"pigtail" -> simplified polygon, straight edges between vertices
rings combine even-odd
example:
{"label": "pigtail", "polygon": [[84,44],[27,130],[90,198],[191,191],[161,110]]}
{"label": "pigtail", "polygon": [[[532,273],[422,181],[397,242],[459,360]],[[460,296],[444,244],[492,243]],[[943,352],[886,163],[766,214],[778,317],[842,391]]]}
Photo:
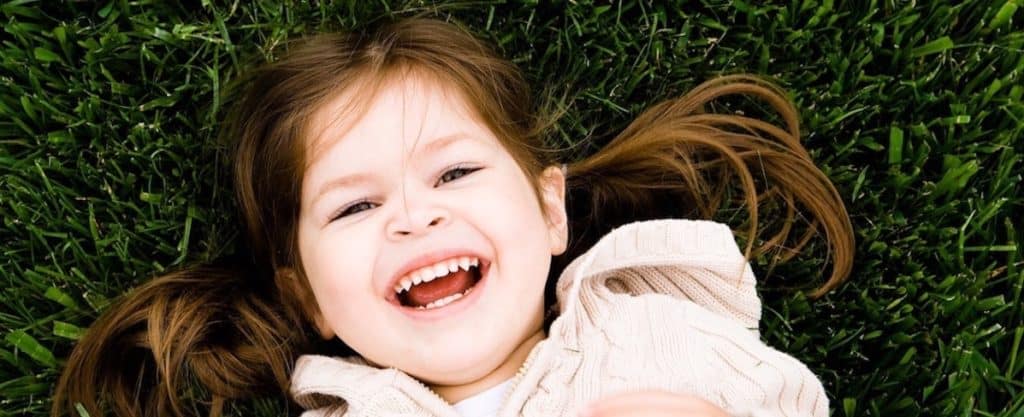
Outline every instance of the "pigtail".
{"label": "pigtail", "polygon": [[[121,417],[197,415],[195,397],[208,395],[213,400],[207,405],[210,416],[220,416],[224,400],[250,397],[258,394],[286,392],[289,374],[301,336],[296,329],[303,329],[299,315],[282,310],[273,281],[237,264],[221,264],[194,267],[159,277],[134,290],[102,315],[79,342],[68,360],[55,392],[51,417],[82,415],[79,406],[93,416],[112,414]],[[197,386],[207,393],[195,392]]]}
{"label": "pigtail", "polygon": [[[817,168],[800,142],[798,114],[793,105],[777,87],[753,76],[733,75],[704,82],[682,97],[660,103],[648,109],[600,151],[585,159],[568,166],[568,191],[574,243],[567,253],[566,259],[573,259],[611,229],[627,222],[664,217],[685,217],[710,219],[722,209],[737,201],[746,207],[748,218],[745,229],[736,232],[747,240],[745,252],[748,259],[770,250],[777,250],[776,261],[784,261],[797,254],[820,229],[827,239],[832,265],[832,275],[809,295],[819,297],[843,281],[851,271],[854,242],[851,223],[839,194],[827,177]],[[782,126],[740,114],[718,114],[704,112],[714,100],[731,95],[745,95],[763,100],[781,118]],[[778,207],[782,217],[775,233],[758,245],[760,207]],[[798,214],[809,223],[803,235],[791,242],[789,235]],[[737,184],[741,194],[734,198]]]}

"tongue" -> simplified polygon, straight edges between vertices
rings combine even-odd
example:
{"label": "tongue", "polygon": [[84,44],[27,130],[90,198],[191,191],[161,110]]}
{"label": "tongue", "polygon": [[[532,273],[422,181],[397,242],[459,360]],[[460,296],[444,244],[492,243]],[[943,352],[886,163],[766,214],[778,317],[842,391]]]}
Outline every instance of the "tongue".
{"label": "tongue", "polygon": [[460,268],[458,271],[432,281],[412,286],[405,295],[407,303],[415,307],[424,306],[433,301],[441,299],[447,296],[463,292],[474,285],[474,279],[473,274]]}

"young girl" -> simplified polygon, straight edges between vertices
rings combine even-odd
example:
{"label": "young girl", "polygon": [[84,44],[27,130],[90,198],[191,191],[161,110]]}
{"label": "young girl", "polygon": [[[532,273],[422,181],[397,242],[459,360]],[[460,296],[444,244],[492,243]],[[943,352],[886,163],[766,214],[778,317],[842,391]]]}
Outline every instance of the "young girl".
{"label": "young girl", "polygon": [[[820,383],[801,363],[758,340],[760,305],[748,259],[756,252],[785,245],[797,211],[811,223],[792,251],[797,253],[817,229],[825,232],[833,260],[832,276],[811,295],[823,294],[847,277],[852,257],[852,230],[838,193],[800,145],[796,111],[777,89],[753,77],[731,76],[704,83],[682,97],[653,106],[595,155],[566,165],[543,146],[544,120],[535,116],[529,89],[515,67],[451,24],[413,18],[359,34],[315,36],[292,48],[286,57],[254,73],[224,132],[235,141],[235,185],[253,256],[193,267],[152,280],[106,312],[77,345],[56,390],[53,415],[108,410],[119,416],[186,414],[183,402],[197,385],[211,394],[210,415],[220,415],[224,400],[286,391],[313,416],[475,416],[636,415],[769,416],[828,415],[827,399]],[[740,93],[763,99],[783,116],[784,128],[742,115],[703,113],[712,99]],[[708,219],[733,198],[733,179],[738,180],[749,217],[743,254],[728,227],[706,220],[671,220],[669,215]],[[758,247],[758,206],[773,201],[785,214],[780,231]]]}

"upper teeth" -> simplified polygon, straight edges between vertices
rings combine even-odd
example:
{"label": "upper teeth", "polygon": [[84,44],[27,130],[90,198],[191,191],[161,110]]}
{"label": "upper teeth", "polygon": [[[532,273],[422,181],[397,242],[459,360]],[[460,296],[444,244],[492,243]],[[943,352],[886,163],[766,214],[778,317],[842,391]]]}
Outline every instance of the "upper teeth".
{"label": "upper teeth", "polygon": [[460,269],[468,271],[470,267],[476,267],[479,263],[478,258],[464,256],[446,260],[427,266],[417,269],[402,277],[394,288],[395,292],[400,294],[404,291],[408,291],[412,286],[425,282],[429,282],[437,278],[445,276]]}

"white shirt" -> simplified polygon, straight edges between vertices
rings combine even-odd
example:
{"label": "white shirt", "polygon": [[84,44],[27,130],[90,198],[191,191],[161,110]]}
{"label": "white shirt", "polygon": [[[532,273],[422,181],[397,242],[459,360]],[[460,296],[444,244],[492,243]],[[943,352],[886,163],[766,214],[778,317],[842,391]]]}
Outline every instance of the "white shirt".
{"label": "white shirt", "polygon": [[512,380],[510,379],[484,391],[455,403],[453,406],[459,413],[462,417],[495,417],[507,391],[511,387]]}

